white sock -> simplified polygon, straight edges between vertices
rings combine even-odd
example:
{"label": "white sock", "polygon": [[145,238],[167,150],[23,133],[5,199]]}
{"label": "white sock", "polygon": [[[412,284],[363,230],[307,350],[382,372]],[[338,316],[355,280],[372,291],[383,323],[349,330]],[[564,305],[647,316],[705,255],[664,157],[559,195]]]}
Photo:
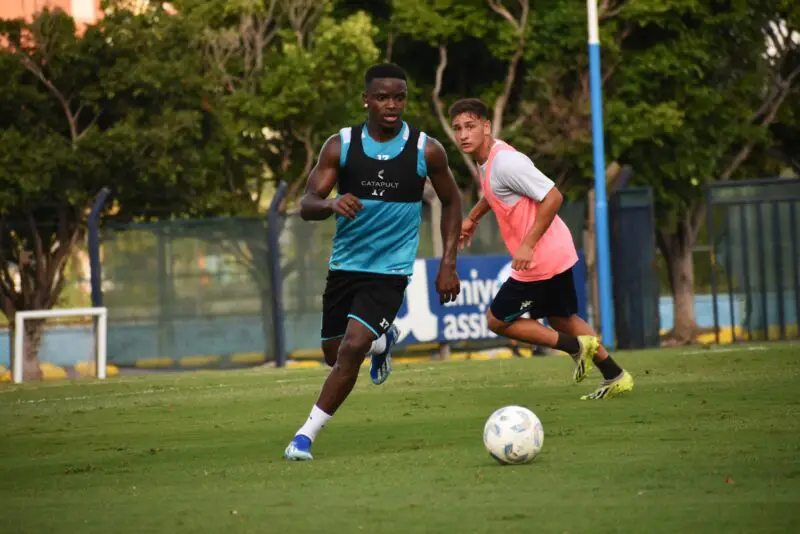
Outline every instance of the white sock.
{"label": "white sock", "polygon": [[369,353],[371,354],[380,353],[386,350],[387,339],[385,335],[386,334],[382,335],[374,341],[372,343]]}
{"label": "white sock", "polygon": [[313,442],[316,436],[332,416],[326,413],[315,405],[314,405],[308,418],[304,425],[297,431],[296,435],[305,435]]}

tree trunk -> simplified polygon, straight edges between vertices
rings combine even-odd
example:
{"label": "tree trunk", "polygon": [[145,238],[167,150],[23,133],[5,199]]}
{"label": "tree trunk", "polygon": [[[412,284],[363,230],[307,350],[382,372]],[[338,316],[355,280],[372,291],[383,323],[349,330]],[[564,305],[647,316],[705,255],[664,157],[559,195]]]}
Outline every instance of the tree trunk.
{"label": "tree trunk", "polygon": [[29,319],[24,322],[23,361],[23,381],[42,380],[42,375],[40,367],[39,352],[43,338],[45,322],[43,319]]}
{"label": "tree trunk", "polygon": [[674,324],[671,336],[677,344],[687,344],[694,341],[699,329],[696,319],[694,283],[693,258],[691,248],[679,250],[675,255],[668,258],[670,281],[673,296]]}
{"label": "tree trunk", "polygon": [[696,238],[696,232],[692,225],[692,215],[688,214],[673,228],[669,234],[662,230],[659,234],[658,243],[666,262],[670,287],[673,298],[673,311],[674,319],[673,328],[667,337],[666,344],[672,344],[683,345],[695,342],[700,329],[696,321],[693,255],[692,251]]}

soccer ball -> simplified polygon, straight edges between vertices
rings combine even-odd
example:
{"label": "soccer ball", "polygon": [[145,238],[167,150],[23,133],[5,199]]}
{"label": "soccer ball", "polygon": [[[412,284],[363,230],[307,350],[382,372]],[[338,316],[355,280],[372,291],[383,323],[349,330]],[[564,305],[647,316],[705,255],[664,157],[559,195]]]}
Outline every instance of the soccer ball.
{"label": "soccer ball", "polygon": [[544,432],[542,424],[538,417],[530,410],[524,407],[511,405],[501,408],[492,413],[485,423],[483,437],[485,447],[491,456],[501,464],[522,464],[532,461],[540,452],[543,446]]}

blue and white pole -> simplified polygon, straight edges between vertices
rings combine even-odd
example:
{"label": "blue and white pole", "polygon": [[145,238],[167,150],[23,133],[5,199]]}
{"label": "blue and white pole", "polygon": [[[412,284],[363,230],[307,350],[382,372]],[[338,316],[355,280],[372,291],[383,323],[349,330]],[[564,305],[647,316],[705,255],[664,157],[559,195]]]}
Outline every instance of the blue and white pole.
{"label": "blue and white pole", "polygon": [[590,89],[592,117],[592,128],[595,192],[595,226],[597,250],[597,263],[601,333],[603,343],[608,347],[613,347],[615,343],[613,302],[611,276],[611,266],[605,166],[602,106],[601,67],[597,0],[587,0]]}

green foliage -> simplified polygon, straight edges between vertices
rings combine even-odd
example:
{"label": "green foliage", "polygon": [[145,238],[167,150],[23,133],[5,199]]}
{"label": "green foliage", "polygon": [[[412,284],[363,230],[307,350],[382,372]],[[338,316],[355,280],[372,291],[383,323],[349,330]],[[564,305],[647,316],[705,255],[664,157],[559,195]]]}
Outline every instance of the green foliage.
{"label": "green foliage", "polygon": [[316,31],[312,47],[306,48],[292,42],[284,43],[281,60],[272,67],[269,75],[262,77],[259,90],[264,95],[261,115],[273,129],[298,134],[304,130],[313,131],[312,142],[331,134],[343,124],[356,121],[363,110],[360,97],[363,87],[363,73],[369,65],[377,61],[379,52],[372,40],[375,30],[367,14],[360,12],[345,19],[339,23],[330,18],[323,18]]}
{"label": "green foliage", "polygon": [[113,212],[117,220],[202,214],[220,210],[219,165],[215,165],[216,143],[213,133],[204,129],[203,101],[213,89],[208,76],[203,72],[201,55],[191,46],[192,32],[184,20],[154,10],[138,15],[119,9],[78,36],[73,20],[61,12],[44,11],[29,23],[18,21],[0,21],[0,32],[10,45],[0,51],[0,132],[0,230],[0,299],[4,313],[10,317],[17,309],[46,308],[55,304],[64,285],[64,270],[74,245],[83,238],[87,211],[94,195],[105,185],[112,191],[112,201],[107,204],[106,214]]}
{"label": "green foliage", "polygon": [[307,0],[277,0],[269,2],[244,2],[183,0],[177,4],[182,14],[195,28],[205,67],[215,79],[218,89],[213,115],[215,123],[226,132],[235,157],[226,163],[237,169],[235,178],[229,181],[228,189],[238,200],[236,210],[242,214],[263,210],[268,193],[276,182],[284,180],[291,184],[290,197],[296,196],[325,138],[342,126],[361,119],[360,97],[363,71],[380,57],[374,41],[377,31],[367,13],[355,11],[339,19],[332,17],[332,3]]}
{"label": "green foliage", "polygon": [[[769,131],[760,124],[763,114],[758,113],[771,82],[771,66],[765,55],[764,28],[776,15],[776,6],[763,10],[762,2],[728,2],[726,6],[704,3],[676,1],[631,5],[631,12],[626,14],[630,33],[623,48],[623,64],[610,82],[608,108],[610,151],[613,157],[634,165],[638,181],[654,186],[661,223],[667,227],[675,217],[681,217],[699,203],[703,185],[727,175],[738,151],[747,144],[764,145],[769,142]],[[741,166],[739,176],[751,170]]]}
{"label": "green foliage", "polygon": [[496,26],[488,21],[491,11],[485,1],[481,0],[393,0],[392,25],[414,39],[437,45],[460,41],[470,37],[482,39],[489,37]]}
{"label": "green foliage", "polygon": [[36,40],[31,44],[19,39],[11,50],[2,53],[3,82],[4,105],[2,143],[12,149],[3,151],[0,178],[4,192],[0,209],[8,219],[24,219],[25,205],[34,206],[43,202],[64,202],[74,209],[83,209],[100,187],[109,186],[120,209],[117,216],[133,218],[149,211],[164,215],[203,211],[196,202],[213,191],[207,159],[202,150],[210,140],[204,135],[202,101],[211,89],[207,77],[203,76],[199,54],[186,49],[192,38],[188,27],[178,18],[117,12],[105,18],[98,26],[89,27],[81,39],[76,37],[71,19],[62,14],[45,12],[28,27]]}

